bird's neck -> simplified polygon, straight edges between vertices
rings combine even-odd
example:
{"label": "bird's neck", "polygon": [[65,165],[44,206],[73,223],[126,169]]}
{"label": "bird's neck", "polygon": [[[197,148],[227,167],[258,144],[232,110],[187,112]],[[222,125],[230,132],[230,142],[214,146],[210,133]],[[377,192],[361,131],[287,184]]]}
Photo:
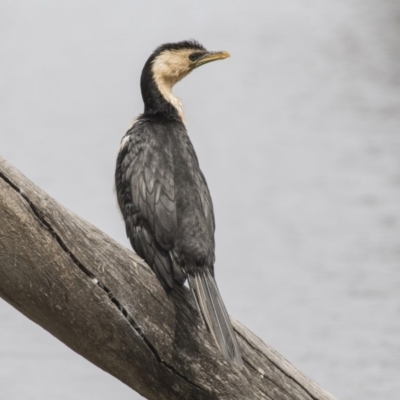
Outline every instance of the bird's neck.
{"label": "bird's neck", "polygon": [[145,107],[144,114],[161,114],[170,119],[178,119],[185,123],[185,117],[181,100],[172,93],[173,83],[162,77],[151,74],[148,76],[144,73],[142,76],[141,83],[142,95]]}
{"label": "bird's neck", "polygon": [[155,82],[158,89],[164,99],[175,108],[177,112],[183,123],[185,123],[185,116],[182,101],[172,93],[172,89],[175,83],[167,81],[166,79],[160,78],[159,79],[155,78]]}

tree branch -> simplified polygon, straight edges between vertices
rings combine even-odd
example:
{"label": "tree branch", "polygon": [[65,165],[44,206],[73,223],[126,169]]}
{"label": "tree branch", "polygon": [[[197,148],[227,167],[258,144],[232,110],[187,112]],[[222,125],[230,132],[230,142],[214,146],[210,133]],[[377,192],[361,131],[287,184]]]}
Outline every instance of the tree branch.
{"label": "tree branch", "polygon": [[233,321],[245,364],[243,369],[225,362],[203,325],[187,288],[181,288],[170,294],[165,293],[150,268],[131,251],[117,243],[100,231],[56,202],[0,157],[0,296],[32,320],[41,326],[78,353],[149,399],[188,399],[205,400],[216,399],[333,400],[334,398],[297,370],[273,349],[269,347],[237,321]]}

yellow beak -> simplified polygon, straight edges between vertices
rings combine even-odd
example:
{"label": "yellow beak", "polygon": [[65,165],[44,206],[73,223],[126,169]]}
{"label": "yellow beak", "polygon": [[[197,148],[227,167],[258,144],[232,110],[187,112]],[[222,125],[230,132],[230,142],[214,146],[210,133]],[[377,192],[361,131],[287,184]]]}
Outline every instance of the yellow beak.
{"label": "yellow beak", "polygon": [[194,63],[194,68],[196,68],[200,66],[213,61],[225,59],[230,57],[229,53],[225,51],[220,51],[222,52],[208,52],[206,53]]}

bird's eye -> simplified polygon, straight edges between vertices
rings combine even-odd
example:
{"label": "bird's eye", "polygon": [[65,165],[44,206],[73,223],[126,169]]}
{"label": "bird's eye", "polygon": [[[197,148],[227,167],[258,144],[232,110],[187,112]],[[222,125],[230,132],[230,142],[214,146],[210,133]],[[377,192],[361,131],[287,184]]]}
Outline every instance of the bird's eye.
{"label": "bird's eye", "polygon": [[197,59],[201,57],[202,53],[196,52],[195,53],[191,53],[189,56],[189,59],[193,62],[197,60]]}

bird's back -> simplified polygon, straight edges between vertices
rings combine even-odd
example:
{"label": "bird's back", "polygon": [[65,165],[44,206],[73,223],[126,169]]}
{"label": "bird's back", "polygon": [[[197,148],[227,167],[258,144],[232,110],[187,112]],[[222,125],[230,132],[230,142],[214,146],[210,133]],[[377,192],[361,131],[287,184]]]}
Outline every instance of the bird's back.
{"label": "bird's back", "polygon": [[204,177],[200,169],[196,154],[186,131],[184,124],[179,121],[152,116],[142,115],[123,138],[117,162],[116,182],[118,201],[126,223],[127,233],[135,250],[155,271],[167,287],[172,288],[175,280],[182,282],[185,273],[192,268],[208,266],[212,271],[214,260],[214,218],[211,197]]}

